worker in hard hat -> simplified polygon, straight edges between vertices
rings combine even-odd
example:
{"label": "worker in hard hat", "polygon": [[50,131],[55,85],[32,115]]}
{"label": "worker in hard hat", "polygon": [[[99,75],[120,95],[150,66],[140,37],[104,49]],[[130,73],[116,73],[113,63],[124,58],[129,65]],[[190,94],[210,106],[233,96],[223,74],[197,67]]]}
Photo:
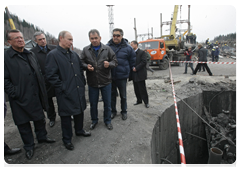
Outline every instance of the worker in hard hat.
{"label": "worker in hard hat", "polygon": [[216,46],[215,53],[214,54],[216,63],[217,61],[218,63],[219,58],[219,54],[220,50],[219,50],[218,46]]}
{"label": "worker in hard hat", "polygon": [[212,62],[214,62],[215,57],[214,52],[215,54],[215,47],[213,47],[211,53],[212,58]]}
{"label": "worker in hard hat", "polygon": [[206,41],[206,45],[208,45],[209,41],[209,37]]}

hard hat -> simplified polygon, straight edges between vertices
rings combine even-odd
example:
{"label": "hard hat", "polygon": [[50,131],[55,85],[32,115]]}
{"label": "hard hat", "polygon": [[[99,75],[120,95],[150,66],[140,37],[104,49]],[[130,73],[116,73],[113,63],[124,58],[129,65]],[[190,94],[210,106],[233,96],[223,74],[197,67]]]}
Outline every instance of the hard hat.
{"label": "hard hat", "polygon": [[218,46],[215,47],[218,48]]}

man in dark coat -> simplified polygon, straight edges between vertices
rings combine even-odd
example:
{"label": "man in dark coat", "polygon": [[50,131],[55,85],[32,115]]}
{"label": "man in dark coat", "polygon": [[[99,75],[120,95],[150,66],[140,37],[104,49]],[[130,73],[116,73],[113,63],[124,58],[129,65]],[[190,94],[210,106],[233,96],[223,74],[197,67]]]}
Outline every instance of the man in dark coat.
{"label": "man in dark coat", "polygon": [[138,48],[138,42],[136,41],[132,41],[131,44],[132,48],[135,50],[136,56],[136,61],[135,66],[133,69],[132,76],[134,88],[135,93],[137,100],[135,104],[133,105],[137,105],[142,103],[142,100],[145,104],[145,108],[149,108],[149,103],[148,94],[147,92],[145,80],[147,79],[147,72],[146,68],[147,60],[147,54],[142,50]]}
{"label": "man in dark coat", "polygon": [[104,122],[108,129],[110,130],[114,129],[111,123],[111,83],[112,79],[111,74],[111,69],[117,66],[117,62],[116,55],[110,47],[105,45],[101,43],[101,37],[99,31],[95,29],[89,30],[89,39],[91,44],[85,47],[84,48],[81,54],[81,60],[83,64],[83,68],[86,70],[89,94],[90,108],[92,123],[89,129],[94,129],[98,121],[98,110],[97,106],[98,106],[99,91],[101,90],[102,97],[104,104]]}
{"label": "man in dark coat", "polygon": [[118,66],[112,69],[112,91],[111,102],[112,114],[111,118],[113,119],[116,116],[117,112],[116,108],[117,88],[118,88],[120,94],[121,102],[121,109],[122,119],[125,120],[127,119],[127,93],[126,89],[127,79],[129,78],[130,70],[132,70],[135,65],[135,59],[136,55],[134,51],[130,45],[129,45],[127,40],[123,38],[123,30],[116,27],[113,31],[113,38],[109,41],[107,45],[111,47],[111,48],[115,53],[117,58],[118,64]]}
{"label": "man in dark coat", "polygon": [[47,81],[53,85],[54,85],[57,99],[58,107],[58,112],[61,119],[61,123],[62,133],[63,138],[62,139],[65,146],[68,150],[72,150],[75,148],[71,142],[72,138],[72,130],[71,117],[73,114],[74,120],[75,135],[80,136],[90,136],[91,134],[83,129],[84,110],[86,109],[85,90],[86,81],[83,73],[82,64],[79,57],[77,53],[69,49],[73,43],[73,38],[70,32],[66,31],[61,31],[58,36],[59,44],[56,48],[48,53],[46,60],[45,72]]}
{"label": "man in dark coat", "polygon": [[45,116],[43,110],[48,110],[47,94],[44,81],[44,77],[42,75],[37,58],[33,53],[29,51],[24,48],[25,44],[22,33],[18,30],[10,30],[7,34],[8,43],[12,46],[4,52],[4,90],[8,95],[14,121],[17,126],[22,139],[24,144],[24,148],[26,151],[26,158],[31,159],[33,155],[34,142],[34,138],[32,132],[30,121],[34,122],[36,136],[39,143],[46,142],[51,143],[56,141],[47,137],[47,132],[45,128]]}
{"label": "man in dark coat", "polygon": [[[52,50],[56,48],[56,46],[52,45],[48,45],[46,41],[46,37],[45,37],[44,33],[40,32],[36,32],[34,35],[35,42],[38,44],[29,51],[31,51],[35,54],[39,62],[40,67],[42,71],[43,76],[45,76],[45,65],[46,55]],[[49,123],[50,127],[53,127],[55,123],[56,115],[56,114],[52,97],[55,97],[55,91],[53,86],[45,79],[45,83],[48,96],[48,101],[49,109],[47,110],[47,114],[48,118],[50,121]]]}
{"label": "man in dark coat", "polygon": [[[207,62],[207,49],[203,48],[202,44],[198,44],[198,50],[199,48],[198,53],[198,61],[201,62],[201,61],[203,62]],[[207,64],[208,63],[198,63],[193,73],[193,75],[195,75],[201,66],[205,67],[210,77],[211,75],[212,77],[212,73]]]}

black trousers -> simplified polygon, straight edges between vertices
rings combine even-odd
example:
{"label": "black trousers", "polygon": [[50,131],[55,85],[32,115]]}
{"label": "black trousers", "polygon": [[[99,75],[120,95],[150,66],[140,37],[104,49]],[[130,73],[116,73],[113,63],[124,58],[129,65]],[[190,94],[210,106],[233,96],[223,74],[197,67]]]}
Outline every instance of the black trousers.
{"label": "black trousers", "polygon": [[201,65],[203,67],[205,67],[205,68],[210,76],[211,74],[212,76],[212,73],[207,64],[208,63],[198,63],[193,73],[194,74],[196,74],[200,67],[201,69]]}
{"label": "black trousers", "polygon": [[135,82],[133,81],[135,96],[136,94],[137,101],[138,103],[142,103],[142,101],[146,104],[150,103],[149,102],[148,95],[146,88],[146,84],[144,79],[143,81]]}
{"label": "black trousers", "polygon": [[50,121],[55,121],[56,117],[56,114],[53,101],[52,97],[49,97],[48,99],[49,109],[47,111],[47,116]]}
{"label": "black trousers", "polygon": [[[62,141],[65,143],[71,143],[71,141],[73,134],[72,129],[71,116],[61,116],[61,120],[62,136]],[[83,122],[84,114],[82,113],[80,114],[72,116],[74,117],[74,125],[75,133],[82,133],[83,131]]]}
{"label": "black trousers", "polygon": [[[33,149],[35,144],[34,143],[34,139],[30,122],[27,122],[27,123],[19,125],[17,125],[20,135],[24,144],[24,148],[26,151],[29,150]],[[45,140],[46,138],[47,132],[45,126],[46,124],[45,119],[43,119],[38,121],[33,121],[35,130],[34,128],[34,130],[36,135],[37,140]]]}

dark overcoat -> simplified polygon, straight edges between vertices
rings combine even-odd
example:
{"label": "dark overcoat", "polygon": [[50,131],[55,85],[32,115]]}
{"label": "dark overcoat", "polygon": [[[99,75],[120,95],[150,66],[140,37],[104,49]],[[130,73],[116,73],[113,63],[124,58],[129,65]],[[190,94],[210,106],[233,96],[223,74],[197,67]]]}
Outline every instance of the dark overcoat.
{"label": "dark overcoat", "polygon": [[81,114],[86,109],[85,90],[86,81],[83,73],[82,64],[79,57],[77,53],[71,50],[66,50],[59,46],[55,49],[49,52],[46,58],[45,73],[46,79],[54,86],[57,99],[59,116],[67,116]]}
{"label": "dark overcoat", "polygon": [[[31,51],[36,55],[36,56],[39,62],[40,67],[43,75],[45,78],[45,62],[47,54],[52,50],[56,48],[56,46],[54,45],[46,45],[47,47],[47,52],[42,51],[41,48],[37,45],[30,50]],[[55,91],[53,86],[47,81],[46,82],[46,77],[45,79],[45,83],[48,96],[49,97],[55,97]]]}
{"label": "dark overcoat", "polygon": [[36,57],[33,53],[28,51],[24,49],[27,54],[28,61],[20,55],[11,47],[4,52],[4,89],[7,94],[9,98],[10,105],[12,110],[13,119],[16,125],[24,124],[30,121],[37,121],[42,119],[45,117],[43,111],[48,109],[47,94],[44,81],[44,78],[41,72],[41,70]]}
{"label": "dark overcoat", "polygon": [[146,52],[142,51],[144,50],[138,49],[136,52],[136,65],[135,63],[136,72],[132,71],[132,78],[134,82],[137,82],[142,81],[147,79],[147,71],[146,67],[147,61],[147,56]]}

